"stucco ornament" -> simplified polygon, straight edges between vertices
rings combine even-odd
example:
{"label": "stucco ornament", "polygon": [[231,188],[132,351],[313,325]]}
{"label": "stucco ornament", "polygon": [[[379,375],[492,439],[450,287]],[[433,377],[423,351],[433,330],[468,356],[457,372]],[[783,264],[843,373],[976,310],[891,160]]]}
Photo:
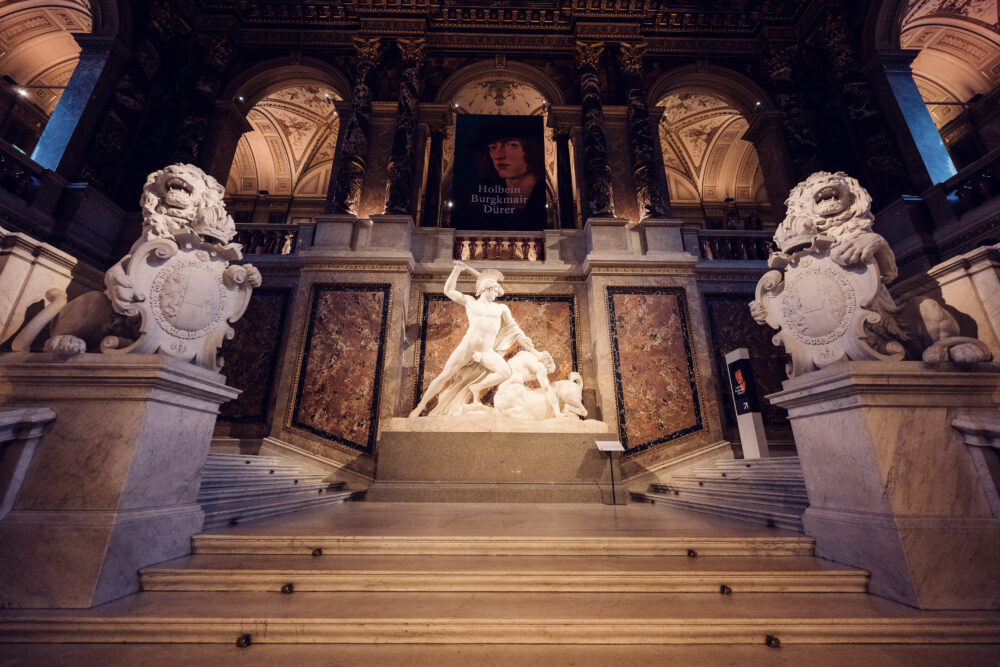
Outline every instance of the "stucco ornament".
{"label": "stucco ornament", "polygon": [[12,344],[14,351],[27,350],[40,331],[51,322],[50,335],[43,348],[64,359],[97,348],[108,354],[161,353],[182,358],[215,371],[222,368],[222,361],[216,354],[223,341],[234,335],[231,325],[244,314],[253,289],[261,284],[260,272],[250,264],[230,264],[242,259],[241,246],[231,242],[236,230],[232,219],[225,211],[222,185],[194,165],[174,164],[149,175],[140,202],[143,219],[142,233],[127,255],[105,272],[105,292],[89,292],[66,304],[65,293],[49,293],[51,304],[26,326]]}
{"label": "stucco ornament", "polygon": [[899,341],[907,338],[897,320],[898,309],[885,286],[897,276],[895,258],[885,239],[872,231],[871,198],[855,179],[843,173],[817,172],[793,188],[786,202],[788,214],[773,236],[777,249],[769,258],[770,271],[761,278],[756,287],[756,299],[750,303],[751,314],[757,322],[779,330],[772,340],[785,348],[792,360],[785,370],[792,377],[844,360],[902,359],[905,351]]}

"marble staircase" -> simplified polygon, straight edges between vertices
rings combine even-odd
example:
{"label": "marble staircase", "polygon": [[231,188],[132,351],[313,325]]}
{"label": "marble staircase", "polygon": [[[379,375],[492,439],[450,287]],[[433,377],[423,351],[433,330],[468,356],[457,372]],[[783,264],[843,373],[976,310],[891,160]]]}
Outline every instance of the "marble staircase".
{"label": "marble staircase", "polygon": [[687,510],[766,526],[802,531],[801,517],[809,503],[798,457],[780,457],[778,458],[725,460],[694,468],[686,474],[673,476],[666,484],[652,484],[648,492],[632,492],[632,500],[665,505]]}
{"label": "marble staircase", "polygon": [[[922,612],[866,594],[867,573],[813,557],[813,540],[799,534],[638,504],[622,507],[513,504],[409,503],[352,503],[206,532],[194,538],[192,555],[142,570],[143,592],[87,610],[0,610],[0,653],[17,656],[26,644],[74,644],[76,664],[95,664],[114,643],[146,646],[146,660],[197,654],[208,663],[221,656],[250,661],[270,643],[305,652],[308,645],[339,644],[308,655],[331,660],[349,645],[406,645],[417,657],[431,650],[453,658],[455,645],[493,646],[483,657],[498,658],[517,645],[592,646],[595,656],[617,644],[628,658],[643,645],[657,645],[677,651],[728,647],[762,664],[790,651],[799,664],[838,664],[822,660],[825,650],[846,644],[869,648],[868,659],[894,656],[899,649],[911,665],[915,647],[931,649],[937,644],[960,644],[950,658],[980,659],[986,646],[1000,644],[1000,612]],[[236,644],[251,645],[244,653],[234,654]]]}
{"label": "marble staircase", "polygon": [[296,512],[363,498],[365,492],[344,489],[344,482],[331,483],[324,481],[327,476],[324,472],[312,471],[278,456],[263,456],[213,452],[208,455],[197,500],[205,513],[204,529],[207,529]]}

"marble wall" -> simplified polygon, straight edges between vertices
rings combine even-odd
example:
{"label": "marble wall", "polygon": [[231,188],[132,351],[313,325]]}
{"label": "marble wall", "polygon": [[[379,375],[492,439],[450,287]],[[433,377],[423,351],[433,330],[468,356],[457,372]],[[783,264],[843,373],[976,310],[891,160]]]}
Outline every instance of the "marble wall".
{"label": "marble wall", "polygon": [[753,377],[761,404],[763,422],[770,427],[788,427],[787,411],[771,404],[763,396],[780,391],[786,374],[784,369],[787,357],[782,348],[774,345],[771,341],[774,331],[768,327],[757,324],[750,315],[748,304],[755,298],[752,293],[703,294],[711,341],[713,345],[713,360],[720,382],[720,399],[727,425],[736,427],[736,419],[727,379],[728,375],[724,358],[727,352],[744,346],[749,352]]}
{"label": "marble wall", "polygon": [[391,287],[387,284],[334,284],[314,284],[309,313],[309,324],[302,347],[292,403],[290,425],[367,454],[372,454],[377,433],[377,421],[389,317]]}
{"label": "marble wall", "polygon": [[[499,300],[508,305],[515,320],[532,340],[537,349],[550,352],[556,365],[556,371],[549,375],[550,380],[565,379],[571,371],[578,371],[577,317],[575,297],[571,295],[532,295],[519,294],[506,296]],[[421,317],[420,344],[413,402],[415,406],[426,387],[441,371],[448,357],[464,336],[468,323],[463,307],[441,294],[423,294],[423,308]],[[515,353],[519,348],[515,346],[510,353]]]}
{"label": "marble wall", "polygon": [[270,289],[265,287],[254,290],[247,309],[243,317],[233,325],[235,332],[233,339],[224,342],[221,349],[221,355],[225,362],[222,372],[226,377],[227,384],[243,392],[238,399],[221,405],[220,420],[247,423],[263,423],[272,395],[281,347],[285,341],[285,322],[291,295],[291,289]]}
{"label": "marble wall", "polygon": [[699,394],[699,379],[691,344],[688,312],[683,288],[665,287],[607,287],[607,302],[616,399],[618,430],[627,453],[637,452],[700,430],[704,427]]}

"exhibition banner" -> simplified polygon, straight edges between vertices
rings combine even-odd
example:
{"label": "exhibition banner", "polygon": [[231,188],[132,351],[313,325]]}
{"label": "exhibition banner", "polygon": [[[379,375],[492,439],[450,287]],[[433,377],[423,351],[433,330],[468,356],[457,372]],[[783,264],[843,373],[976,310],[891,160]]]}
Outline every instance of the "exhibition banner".
{"label": "exhibition banner", "polygon": [[543,120],[541,116],[463,115],[457,117],[451,222],[455,229],[502,231],[515,230],[544,230],[546,225]]}

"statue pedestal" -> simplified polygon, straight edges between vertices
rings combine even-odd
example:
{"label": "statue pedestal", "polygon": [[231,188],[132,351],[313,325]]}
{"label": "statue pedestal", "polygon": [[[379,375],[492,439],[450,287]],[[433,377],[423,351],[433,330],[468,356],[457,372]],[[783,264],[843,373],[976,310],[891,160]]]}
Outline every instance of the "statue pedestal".
{"label": "statue pedestal", "polygon": [[[612,503],[611,474],[608,458],[595,446],[595,440],[616,440],[617,432],[611,425],[593,420],[562,420],[547,422],[530,422],[486,416],[468,416],[459,417],[420,417],[412,419],[394,418],[381,433],[377,447],[375,479],[366,496],[368,500],[398,502],[447,502]],[[626,493],[618,486],[618,504],[624,504]],[[620,482],[618,464],[614,468],[616,487]]]}
{"label": "statue pedestal", "polygon": [[48,354],[21,353],[0,356],[0,401],[7,407],[47,407],[55,411],[56,419],[42,435],[10,511],[0,522],[0,606],[88,608],[139,590],[138,569],[190,553],[190,537],[201,530],[204,516],[196,499],[219,405],[238,396],[238,391],[226,386],[224,376],[196,365],[162,355],[121,355],[85,354],[60,362]]}
{"label": "statue pedestal", "polygon": [[811,504],[802,518],[805,532],[816,539],[816,555],[870,571],[870,592],[923,609],[1000,608],[1000,518],[994,515],[962,435],[950,425],[958,416],[995,415],[1000,401],[1000,371],[995,364],[983,364],[971,372],[930,371],[920,362],[863,362],[838,363],[785,381],[783,390],[768,397],[774,404],[788,409]]}

